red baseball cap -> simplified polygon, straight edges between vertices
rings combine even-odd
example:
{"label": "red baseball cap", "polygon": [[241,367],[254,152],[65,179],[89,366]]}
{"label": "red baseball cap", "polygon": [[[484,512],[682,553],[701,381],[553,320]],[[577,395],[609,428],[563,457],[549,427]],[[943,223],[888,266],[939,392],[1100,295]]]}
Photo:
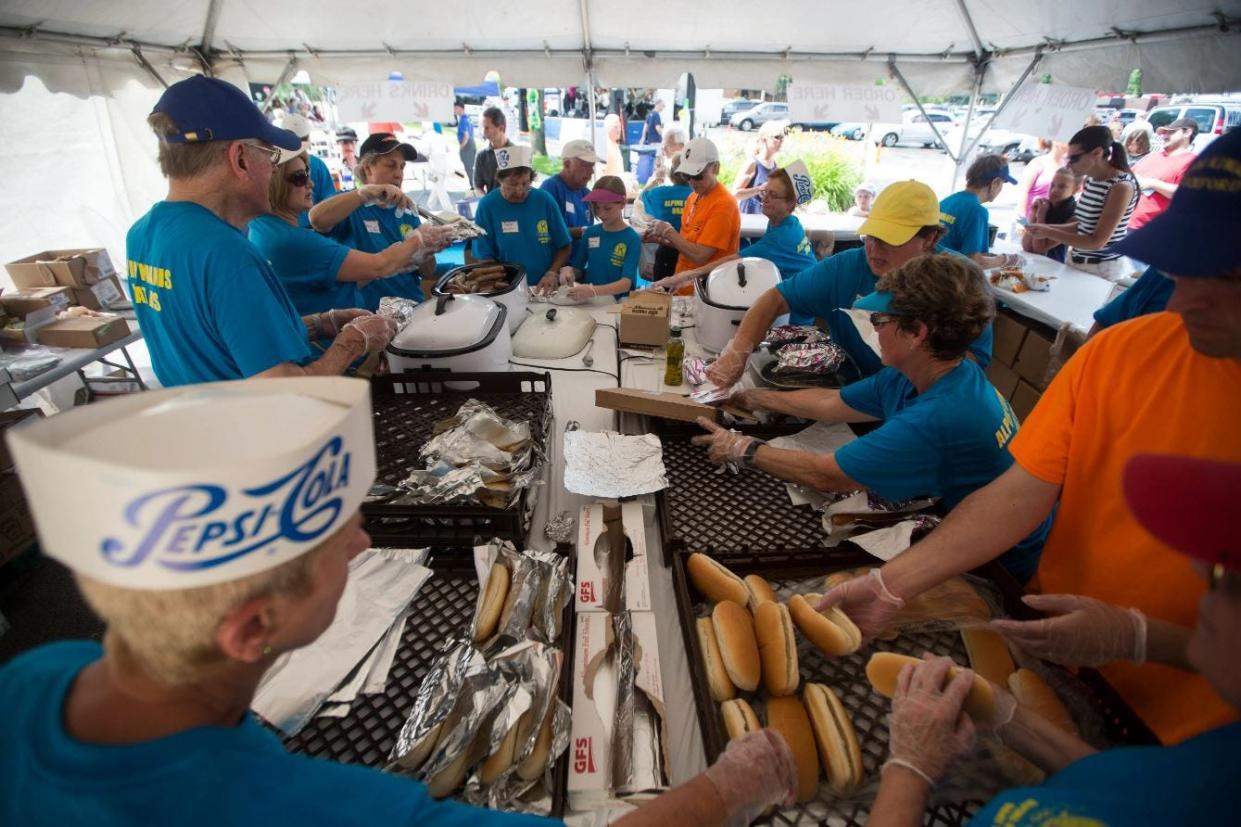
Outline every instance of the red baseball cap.
{"label": "red baseball cap", "polygon": [[1142,526],[1158,539],[1181,552],[1212,565],[1220,564],[1233,571],[1241,571],[1241,534],[1237,530],[1235,513],[1237,493],[1241,491],[1241,463],[1168,455],[1142,454],[1134,457],[1126,465],[1123,477],[1123,490],[1128,507]]}

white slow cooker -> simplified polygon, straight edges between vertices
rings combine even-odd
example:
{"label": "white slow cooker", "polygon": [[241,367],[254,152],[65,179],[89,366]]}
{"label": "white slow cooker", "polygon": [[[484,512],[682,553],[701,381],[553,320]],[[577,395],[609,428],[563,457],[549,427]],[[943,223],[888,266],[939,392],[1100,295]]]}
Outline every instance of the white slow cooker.
{"label": "white slow cooker", "polygon": [[414,308],[409,323],[393,338],[387,349],[388,365],[393,372],[411,370],[450,370],[456,372],[499,372],[509,370],[512,353],[511,335],[507,326],[507,307],[484,296],[470,294],[460,295],[448,294],[436,296]]}
{"label": "white slow cooker", "polygon": [[590,340],[596,326],[595,318],[584,310],[572,307],[553,307],[536,314],[513,336],[512,350],[514,354],[522,358],[547,359],[560,359],[569,357],[580,352]]}
{"label": "white slow cooker", "polygon": [[515,333],[527,318],[528,290],[524,267],[517,264],[503,263],[507,273],[507,286],[496,291],[465,294],[452,294],[447,289],[448,283],[458,276],[465,274],[475,269],[496,266],[495,262],[479,262],[458,267],[444,274],[436,283],[432,290],[432,296],[447,295],[475,295],[487,297],[507,307],[507,322],[510,333]]}
{"label": "white slow cooker", "polygon": [[715,268],[707,277],[696,282],[694,318],[698,343],[708,351],[719,352],[731,340],[744,315],[759,297],[780,282],[780,271],[771,261],[755,257],[746,257],[727,262]]}

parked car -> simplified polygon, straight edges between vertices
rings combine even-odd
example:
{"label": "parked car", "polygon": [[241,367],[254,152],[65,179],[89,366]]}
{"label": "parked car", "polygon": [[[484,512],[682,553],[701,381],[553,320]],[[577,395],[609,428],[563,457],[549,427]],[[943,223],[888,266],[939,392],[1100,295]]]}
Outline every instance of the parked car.
{"label": "parked car", "polygon": [[1216,137],[1229,132],[1241,125],[1241,101],[1235,102],[1197,102],[1188,104],[1157,107],[1151,110],[1148,120],[1152,129],[1157,129],[1183,117],[1191,118],[1199,124],[1199,132],[1194,142],[1194,150],[1199,153]]}
{"label": "parked car", "polygon": [[991,129],[986,132],[978,143],[978,153],[983,154],[1001,154],[1011,163],[1027,163],[1039,154],[1038,137],[1031,135],[999,129]]}
{"label": "parked car", "polygon": [[838,126],[839,122],[827,121],[794,121],[790,122],[790,127],[798,127],[808,131],[830,131]]}
{"label": "parked car", "polygon": [[744,131],[749,131],[769,121],[776,120],[788,120],[789,110],[787,103],[775,102],[764,102],[750,109],[739,112],[731,116],[729,121],[730,125]]}
{"label": "parked car", "polygon": [[911,144],[929,147],[944,148],[929,124],[933,122],[941,135],[947,136],[950,131],[959,127],[948,111],[928,110],[926,116],[915,109],[904,111],[901,124],[875,124],[871,134],[873,139],[887,148],[901,144]]}
{"label": "parked car", "polygon": [[732,116],[737,113],[751,109],[758,105],[761,101],[739,98],[730,101],[724,104],[721,110],[721,114],[718,126],[728,125]]}
{"label": "parked car", "polygon": [[835,136],[850,140],[858,141],[862,139],[865,134],[867,124],[855,122],[844,122],[830,128],[830,133]]}

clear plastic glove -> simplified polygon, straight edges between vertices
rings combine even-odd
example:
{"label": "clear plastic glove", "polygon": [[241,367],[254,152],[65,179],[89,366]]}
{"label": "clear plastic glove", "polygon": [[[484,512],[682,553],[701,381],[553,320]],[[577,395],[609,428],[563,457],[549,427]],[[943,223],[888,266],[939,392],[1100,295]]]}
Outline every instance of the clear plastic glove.
{"label": "clear plastic glove", "polygon": [[428,254],[439,252],[452,244],[452,232],[450,228],[445,226],[436,226],[425,223],[418,226],[416,233],[420,239],[420,248]]}
{"label": "clear plastic glove", "polygon": [[717,464],[740,463],[744,458],[746,450],[756,437],[744,435],[733,430],[727,429],[704,417],[698,417],[696,422],[710,434],[696,436],[691,439],[693,444],[707,447],[710,461]]}
{"label": "clear plastic glove", "polygon": [[397,331],[397,324],[386,317],[375,315],[368,315],[353,319],[344,325],[337,338],[361,342],[364,352],[381,352],[389,343]]}
{"label": "clear plastic glove", "polygon": [[707,368],[706,375],[709,380],[719,388],[729,388],[738,382],[742,377],[749,359],[750,351],[739,346],[734,340],[730,340],[714,362]]}
{"label": "clear plastic glove", "polygon": [[598,295],[598,291],[594,285],[586,284],[574,284],[567,290],[567,295],[572,299],[576,301],[581,301],[590,299]]}
{"label": "clear plastic glove", "polygon": [[932,785],[942,777],[955,758],[969,750],[974,741],[975,727],[969,716],[963,713],[963,704],[975,678],[971,670],[964,670],[950,681],[946,681],[949,669],[954,665],[950,658],[931,656],[918,665],[908,664],[901,669],[893,698],[889,737],[890,757],[886,765],[899,765],[916,772]]}
{"label": "clear plastic glove", "polygon": [[646,242],[666,243],[669,234],[676,232],[670,223],[658,220],[653,220],[647,227],[642,240]]}
{"label": "clear plastic glove", "polygon": [[534,287],[534,291],[540,295],[547,296],[556,292],[560,284],[560,279],[558,274],[554,271],[548,271]]}
{"label": "clear plastic glove", "polygon": [[1093,667],[1124,660],[1142,663],[1146,661],[1147,639],[1147,623],[1145,615],[1135,608],[1122,608],[1085,596],[1062,594],[1028,595],[1022,599],[1030,607],[1054,616],[1032,621],[996,620],[989,624],[1011,642],[1032,655],[1061,665]]}
{"label": "clear plastic glove", "polygon": [[671,292],[677,290],[684,282],[679,276],[669,276],[652,282],[648,289],[662,291]]}
{"label": "clear plastic glove", "polygon": [[415,203],[399,188],[393,185],[367,184],[357,190],[367,206],[398,207],[411,211],[416,211]]}
{"label": "clear plastic glove", "polygon": [[762,405],[758,402],[757,395],[760,392],[756,389],[745,389],[735,391],[731,394],[728,400],[729,405],[748,412],[752,412],[763,410]]}
{"label": "clear plastic glove", "polygon": [[834,606],[839,607],[858,627],[865,641],[883,632],[893,618],[905,605],[905,601],[890,592],[883,580],[880,568],[873,568],[865,576],[851,578],[825,593],[816,608],[821,611]]}
{"label": "clear plastic glove", "polygon": [[716,789],[726,809],[729,825],[747,825],[756,819],[770,806],[789,807],[795,802],[798,786],[798,771],[791,751],[781,734],[769,729],[763,729],[730,741],[725,751],[704,773]]}
{"label": "clear plastic glove", "polygon": [[319,336],[325,338],[334,338],[348,322],[354,319],[371,315],[370,311],[362,309],[333,309],[319,313],[316,317],[315,325]]}

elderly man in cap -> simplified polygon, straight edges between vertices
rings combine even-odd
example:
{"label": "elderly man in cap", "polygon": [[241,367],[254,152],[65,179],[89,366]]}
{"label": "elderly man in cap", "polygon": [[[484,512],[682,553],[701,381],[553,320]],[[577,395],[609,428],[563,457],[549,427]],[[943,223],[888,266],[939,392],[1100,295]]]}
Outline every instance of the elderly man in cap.
{"label": "elderly man in cap", "polygon": [[541,189],[532,189],[533,171],[531,165],[532,149],[524,145],[513,145],[495,150],[499,188],[487,194],[478,204],[475,220],[488,234],[473,240],[471,249],[467,250],[467,260],[496,261],[521,265],[525,270],[528,284],[539,285],[540,290],[555,289],[559,281],[559,271],[568,263],[571,251],[571,238],[560,209],[551,195]]}
{"label": "elderly man in cap", "polygon": [[[929,185],[911,180],[889,184],[875,201],[869,216],[859,229],[865,246],[830,256],[760,296],[742,320],[735,335],[708,370],[707,377],[719,387],[731,387],[742,377],[749,356],[778,316],[790,313],[826,320],[832,339],[847,351],[862,376],[870,376],[883,368],[880,356],[867,344],[849,313],[856,299],[874,292],[877,279],[918,256],[932,252],[951,252],[938,243],[943,235],[939,202]],[[991,359],[992,329],[988,324],[968,351],[984,369]]]}
{"label": "elderly man in cap", "polygon": [[[304,116],[296,114],[286,114],[276,126],[292,132],[299,137],[307,155],[310,178],[313,184],[312,198],[315,204],[338,192],[326,163],[313,152],[310,147],[311,124]],[[310,227],[307,214],[303,213],[299,220],[303,227]]]}
{"label": "elderly man in cap", "polygon": [[[666,222],[656,221],[649,225],[644,236],[644,241],[653,241],[676,250],[679,259],[674,275],[723,259],[738,252],[740,240],[740,215],[737,202],[730,191],[717,181],[720,168],[718,149],[708,138],[695,138],[689,142],[681,155],[679,172],[688,178],[693,192],[686,202],[679,231]],[[691,288],[683,287],[682,291],[691,292]]]}
{"label": "elderly man in cap", "polygon": [[[553,820],[433,799],[426,784],[396,773],[290,753],[250,711],[264,675],[276,663],[319,639],[334,622],[354,561],[377,562],[358,510],[377,475],[369,386],[362,381],[338,378],[236,382],[139,394],[75,409],[8,434],[44,552],[68,566],[87,601],[108,627],[103,641],[60,641],[23,653],[0,669],[0,733],[6,753],[0,780],[0,823],[8,825],[177,825],[293,823],[307,827],[347,824],[514,827],[560,824]],[[732,743],[714,766],[615,822],[621,827],[746,825],[771,804],[791,804],[798,783],[793,757],[782,737],[766,730]],[[412,611],[426,618],[440,609],[416,598]],[[535,749],[537,725],[518,748],[522,756]],[[349,600],[340,611],[366,612]],[[440,616],[430,625],[445,635]]]}
{"label": "elderly man in cap", "polygon": [[[134,224],[127,235],[127,271],[137,318],[149,349],[157,379],[166,386],[252,377],[340,374],[363,353],[382,351],[393,334],[389,321],[361,310],[336,310],[300,318],[274,272],[243,233],[250,220],[269,211],[269,184],[282,150],[297,153],[302,143],[295,134],[272,126],[241,90],[221,80],[197,76],[174,84],[164,92],[147,121],[159,140],[159,164],[169,183],[168,196]],[[317,359],[313,359],[310,340],[331,339],[333,344]]]}
{"label": "elderly man in cap", "polygon": [[1130,233],[1143,226],[1167,209],[1184,175],[1197,156],[1192,150],[1193,142],[1198,133],[1199,125],[1193,118],[1180,118],[1156,130],[1163,143],[1162,148],[1145,156],[1132,167],[1142,192],[1128,224]]}
{"label": "elderly man in cap", "polygon": [[[1016,463],[1000,477],[963,501],[931,535],[891,562],[824,595],[824,605],[840,605],[869,637],[882,629],[904,602],[947,578],[995,557],[1060,505],[1039,565],[1038,578],[1042,591],[1078,595],[1133,609],[1119,626],[1111,648],[1079,651],[1070,658],[1080,665],[1102,665],[1102,673],[1161,740],[1171,744],[1233,719],[1235,712],[1202,677],[1168,664],[1184,664],[1184,646],[1204,587],[1189,563],[1158,539],[1146,534],[1125,508],[1120,496],[1123,467],[1137,452],[1157,452],[1241,463],[1236,413],[1241,410],[1241,249],[1233,237],[1241,221],[1241,131],[1216,139],[1188,170],[1168,210],[1116,245],[1119,253],[1150,263],[1171,278],[1174,286],[1167,310],[1110,327],[1092,338],[1061,370],[1009,446]],[[1035,596],[1026,602],[1067,618],[1059,625],[1067,639],[1090,614]]]}
{"label": "elderly man in cap", "polygon": [[577,139],[565,143],[561,152],[563,164],[561,171],[543,181],[539,188],[551,196],[558,206],[573,240],[573,254],[576,255],[584,229],[593,223],[592,211],[584,200],[590,191],[586,186],[593,177],[598,159],[592,144],[586,140]]}
{"label": "elderly man in cap", "polygon": [[346,126],[338,130],[336,134],[336,140],[341,157],[340,185],[337,189],[338,192],[354,190],[354,175],[353,171],[358,162],[356,151],[358,136],[356,130]]}

